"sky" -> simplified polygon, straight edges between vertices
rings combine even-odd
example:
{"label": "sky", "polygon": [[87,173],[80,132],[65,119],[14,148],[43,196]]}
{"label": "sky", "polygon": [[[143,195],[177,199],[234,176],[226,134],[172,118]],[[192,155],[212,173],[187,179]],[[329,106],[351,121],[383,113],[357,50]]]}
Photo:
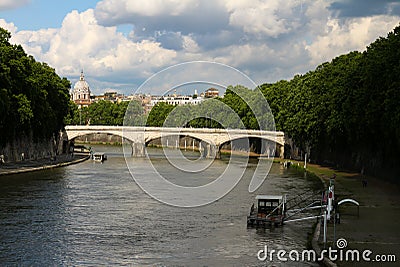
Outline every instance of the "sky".
{"label": "sky", "polygon": [[[0,26],[11,32],[12,36],[11,42],[22,45],[25,51],[39,61],[47,63],[55,69],[58,75],[66,77],[74,84],[83,70],[93,93],[98,94],[111,90],[127,94],[135,93],[145,81],[156,73],[176,64],[193,61],[209,61],[227,65],[237,69],[252,79],[256,84],[271,83],[313,70],[319,65],[336,57],[354,50],[362,51],[377,38],[384,37],[400,23],[400,1],[396,0],[244,0],[106,0],[0,0]],[[210,70],[208,75],[212,76],[215,72]]]}

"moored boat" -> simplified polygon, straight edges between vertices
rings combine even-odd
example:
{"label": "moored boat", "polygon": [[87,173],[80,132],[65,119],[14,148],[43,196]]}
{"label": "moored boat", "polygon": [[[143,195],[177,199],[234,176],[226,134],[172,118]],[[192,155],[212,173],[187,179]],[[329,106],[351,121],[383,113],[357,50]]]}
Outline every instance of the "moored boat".
{"label": "moored boat", "polygon": [[256,195],[257,206],[252,205],[249,216],[247,216],[247,225],[250,226],[280,225],[282,225],[284,220],[286,204],[286,195],[281,196],[271,195]]}
{"label": "moored boat", "polygon": [[97,152],[92,155],[92,159],[97,162],[102,162],[106,160],[107,160],[107,156],[103,153]]}

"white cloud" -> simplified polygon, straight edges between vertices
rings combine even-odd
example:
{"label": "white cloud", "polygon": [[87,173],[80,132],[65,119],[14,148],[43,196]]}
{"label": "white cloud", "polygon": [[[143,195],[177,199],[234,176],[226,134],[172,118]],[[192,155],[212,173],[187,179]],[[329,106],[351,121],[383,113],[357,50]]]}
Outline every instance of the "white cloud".
{"label": "white cloud", "polygon": [[0,3],[0,11],[3,10],[5,10],[17,8],[24,5],[28,4],[32,1],[30,0],[1,0]]}
{"label": "white cloud", "polygon": [[279,1],[281,0],[271,0],[267,1],[226,1],[227,10],[230,14],[229,21],[230,25],[242,28],[245,32],[255,34],[264,34],[273,37],[277,37],[278,35],[287,33],[295,29],[297,22],[293,12],[300,4],[300,2],[295,0]]}
{"label": "white cloud", "polygon": [[1,27],[7,30],[13,35],[14,35],[14,34],[17,30],[17,28],[14,23],[11,22],[11,23],[6,22],[4,19],[0,19],[0,27]]}
{"label": "white cloud", "polygon": [[118,75],[125,75],[131,78],[145,78],[155,70],[163,66],[167,66],[176,55],[175,51],[162,48],[159,43],[148,40],[143,40],[139,42],[135,42],[127,38],[122,34],[117,32],[115,27],[106,27],[98,25],[91,8],[87,11],[80,13],[73,11],[65,17],[60,29],[44,29],[37,31],[21,31],[17,32],[13,24],[7,24],[9,28],[13,29],[14,34],[11,41],[22,44],[27,53],[32,54],[39,60],[47,62],[57,70],[60,75],[70,76],[74,76],[79,73],[81,68],[84,68],[86,73],[96,77]]}
{"label": "white cloud", "polygon": [[183,46],[184,50],[190,53],[194,53],[199,52],[199,48],[200,49],[197,43],[192,37],[193,36],[183,36]]}
{"label": "white cloud", "polygon": [[313,42],[305,47],[311,56],[311,64],[316,65],[330,60],[339,55],[347,53],[354,50],[361,51],[365,50],[366,46],[373,42],[380,36],[386,36],[387,32],[391,30],[398,25],[400,18],[399,16],[390,16],[376,15],[378,16],[355,18],[344,21],[334,18],[328,19],[324,27],[323,26],[324,32],[317,36]]}

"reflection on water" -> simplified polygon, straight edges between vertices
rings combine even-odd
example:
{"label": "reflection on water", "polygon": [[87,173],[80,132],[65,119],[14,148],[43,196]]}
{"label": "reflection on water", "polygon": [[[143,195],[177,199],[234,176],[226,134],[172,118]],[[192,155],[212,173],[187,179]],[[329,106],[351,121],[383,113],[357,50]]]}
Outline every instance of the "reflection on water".
{"label": "reflection on water", "polygon": [[[120,147],[106,146],[95,146],[94,150],[107,152],[108,160],[102,164],[89,161],[64,168],[0,178],[0,262],[4,265],[33,265],[38,266],[61,265],[83,265],[192,266],[263,266],[271,264],[257,261],[257,253],[265,244],[274,249],[304,249],[308,232],[311,232],[311,222],[288,224],[281,228],[269,229],[247,229],[246,224],[246,217],[256,194],[278,194],[287,193],[291,195],[319,185],[312,181],[274,164],[268,177],[262,186],[253,194],[248,193],[248,185],[256,164],[252,161],[249,167],[245,169],[245,176],[231,192],[217,202],[198,208],[179,208],[166,205],[154,200],[140,190],[132,178],[128,170]],[[154,157],[153,164],[159,169],[164,171],[171,181],[193,186],[206,183],[215,178],[215,174],[226,167],[227,160],[216,161],[201,175],[190,175],[177,172],[161,157]],[[156,149],[150,149],[149,153],[154,156],[161,152]],[[245,166],[237,164],[236,169],[241,172]],[[143,172],[149,171],[137,165],[137,170]],[[144,160],[130,158],[134,163]],[[187,152],[189,156],[198,157],[192,152]]]}

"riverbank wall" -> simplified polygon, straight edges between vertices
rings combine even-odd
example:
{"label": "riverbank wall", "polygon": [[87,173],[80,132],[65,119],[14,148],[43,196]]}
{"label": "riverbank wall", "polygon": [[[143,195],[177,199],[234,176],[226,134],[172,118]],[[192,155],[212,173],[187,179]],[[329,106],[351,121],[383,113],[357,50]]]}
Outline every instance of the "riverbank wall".
{"label": "riverbank wall", "polygon": [[7,143],[2,147],[0,149],[0,164],[17,162],[29,160],[48,159],[53,158],[58,155],[66,153],[67,149],[67,143],[65,133],[60,132],[47,139],[33,140],[33,137],[29,135],[22,135],[17,138],[11,142]]}

